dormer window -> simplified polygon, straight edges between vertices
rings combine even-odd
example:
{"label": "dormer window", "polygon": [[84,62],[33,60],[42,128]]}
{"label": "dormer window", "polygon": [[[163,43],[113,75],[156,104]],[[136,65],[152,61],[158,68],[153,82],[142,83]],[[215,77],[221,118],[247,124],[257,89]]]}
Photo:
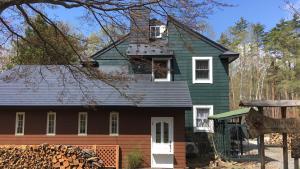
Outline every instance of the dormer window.
{"label": "dormer window", "polygon": [[166,81],[170,81],[171,79],[170,66],[171,68],[170,59],[168,58],[153,58],[152,61],[152,75],[153,81],[159,82]]}
{"label": "dormer window", "polygon": [[158,38],[162,38],[162,34],[165,30],[165,26],[163,25],[159,25],[155,26],[150,26],[150,38],[154,39]]}

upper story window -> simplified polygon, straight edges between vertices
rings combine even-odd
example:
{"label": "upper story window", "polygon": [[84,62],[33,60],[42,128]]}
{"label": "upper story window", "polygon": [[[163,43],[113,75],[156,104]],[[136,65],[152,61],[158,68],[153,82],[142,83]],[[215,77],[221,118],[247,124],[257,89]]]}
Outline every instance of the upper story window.
{"label": "upper story window", "polygon": [[78,125],[78,135],[87,135],[87,128],[88,120],[88,116],[87,112],[79,112]]}
{"label": "upper story window", "polygon": [[195,132],[213,132],[213,121],[208,119],[209,116],[213,115],[213,106],[211,105],[196,105],[192,107],[194,108],[193,109],[194,129]]}
{"label": "upper story window", "polygon": [[119,113],[117,112],[111,112],[110,115],[110,129],[109,127],[110,131],[110,135],[118,135],[119,133]]}
{"label": "upper story window", "polygon": [[150,37],[153,38],[161,38],[162,37],[160,31],[160,26],[150,26]]}
{"label": "upper story window", "polygon": [[166,26],[164,25],[157,25],[155,26],[150,26],[150,38],[154,39],[158,38],[162,38],[162,34],[165,32],[166,28]]}
{"label": "upper story window", "polygon": [[47,135],[55,135],[56,131],[56,113],[54,112],[48,112],[47,115]]}
{"label": "upper story window", "polygon": [[212,57],[193,57],[192,60],[192,67],[193,79],[193,83],[213,83],[213,76]]}
{"label": "upper story window", "polygon": [[153,58],[152,61],[152,75],[153,81],[170,81],[171,79],[170,67],[171,67],[170,59],[168,58]]}
{"label": "upper story window", "polygon": [[24,135],[25,119],[25,112],[17,112],[16,115],[16,119],[15,134],[18,135]]}

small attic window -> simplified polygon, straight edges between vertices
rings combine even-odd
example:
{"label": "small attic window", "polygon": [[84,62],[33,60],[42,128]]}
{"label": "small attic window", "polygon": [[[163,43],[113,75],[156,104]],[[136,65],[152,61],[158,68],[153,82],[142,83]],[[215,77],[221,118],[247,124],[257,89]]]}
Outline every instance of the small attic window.
{"label": "small attic window", "polygon": [[162,34],[163,30],[162,32],[162,26],[150,26],[150,38],[154,39],[158,38],[162,38]]}

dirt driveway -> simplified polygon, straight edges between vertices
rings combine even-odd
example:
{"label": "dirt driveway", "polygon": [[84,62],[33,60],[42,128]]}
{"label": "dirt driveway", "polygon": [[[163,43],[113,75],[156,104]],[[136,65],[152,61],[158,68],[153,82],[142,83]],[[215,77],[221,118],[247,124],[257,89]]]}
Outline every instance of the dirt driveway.
{"label": "dirt driveway", "polygon": [[[266,148],[265,152],[267,159],[267,164],[266,168],[271,169],[283,169],[283,157],[282,148],[273,148],[275,147],[269,148],[270,147]],[[291,153],[289,150],[288,154],[289,156],[288,160],[289,159],[288,163],[289,163],[288,167],[289,169],[293,169],[294,167],[294,161],[291,157]]]}
{"label": "dirt driveway", "polygon": [[[282,148],[268,147],[265,149],[266,161],[266,169],[283,169],[283,165]],[[247,161],[243,162],[220,162],[219,166],[218,167],[214,167],[212,168],[219,169],[260,169],[260,163],[257,161]],[[289,169],[293,169],[294,167],[294,161],[291,157],[290,150],[289,153]],[[207,169],[212,167],[205,167]]]}

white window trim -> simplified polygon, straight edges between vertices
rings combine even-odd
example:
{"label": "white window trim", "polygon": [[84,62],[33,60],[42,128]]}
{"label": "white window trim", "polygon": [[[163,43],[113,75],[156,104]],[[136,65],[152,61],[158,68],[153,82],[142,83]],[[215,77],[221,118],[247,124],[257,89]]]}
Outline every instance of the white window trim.
{"label": "white window trim", "polygon": [[[15,135],[18,136],[23,136],[24,135],[25,125],[25,112],[17,112],[16,115],[15,121],[16,119],[15,126]],[[17,133],[18,118],[18,115],[21,114],[23,115],[23,120],[22,133]]]}
{"label": "white window trim", "polygon": [[[171,59],[169,58],[152,58],[152,78],[154,82],[167,82],[171,81]],[[161,79],[155,79],[154,72],[154,61],[168,61],[167,66],[168,71],[167,76],[167,78]]]}
{"label": "white window trim", "polygon": [[209,123],[210,127],[197,127],[196,121],[197,115],[197,109],[200,108],[209,108],[210,112],[209,111],[209,116],[212,116],[214,114],[213,105],[194,105],[193,108],[193,124],[194,132],[205,132],[214,133],[214,125],[213,120],[209,120]]}
{"label": "white window trim", "polygon": [[[213,84],[213,58],[211,57],[193,57],[192,60],[192,72],[193,84],[202,83],[206,83]],[[195,70],[196,66],[196,61],[199,60],[208,60],[209,62],[209,79],[196,79],[196,74]]]}
{"label": "white window trim", "polygon": [[[150,34],[150,38],[162,38],[162,34],[161,30],[162,28],[161,27],[163,26],[157,25],[155,26],[150,26],[150,32],[149,30]],[[160,34],[157,36],[152,37],[151,35],[152,35],[151,29],[152,27],[160,29],[159,30]],[[155,30],[155,32],[156,32],[156,31]]]}
{"label": "white window trim", "polygon": [[[118,136],[119,134],[119,113],[117,112],[110,112],[109,128],[110,136]],[[112,117],[113,115],[117,115],[117,133],[112,133]]]}
{"label": "white window trim", "polygon": [[[46,132],[48,136],[55,136],[56,134],[56,112],[53,112],[51,111],[47,113],[47,126],[46,130],[48,130]],[[50,115],[54,115],[54,133],[48,133],[49,129],[49,117]]]}
{"label": "white window trim", "polygon": [[[87,132],[88,120],[88,113],[86,112],[79,112],[78,115],[78,135],[81,136],[87,136]],[[84,114],[86,115],[85,132],[86,133],[80,133],[80,115],[81,115]]]}

